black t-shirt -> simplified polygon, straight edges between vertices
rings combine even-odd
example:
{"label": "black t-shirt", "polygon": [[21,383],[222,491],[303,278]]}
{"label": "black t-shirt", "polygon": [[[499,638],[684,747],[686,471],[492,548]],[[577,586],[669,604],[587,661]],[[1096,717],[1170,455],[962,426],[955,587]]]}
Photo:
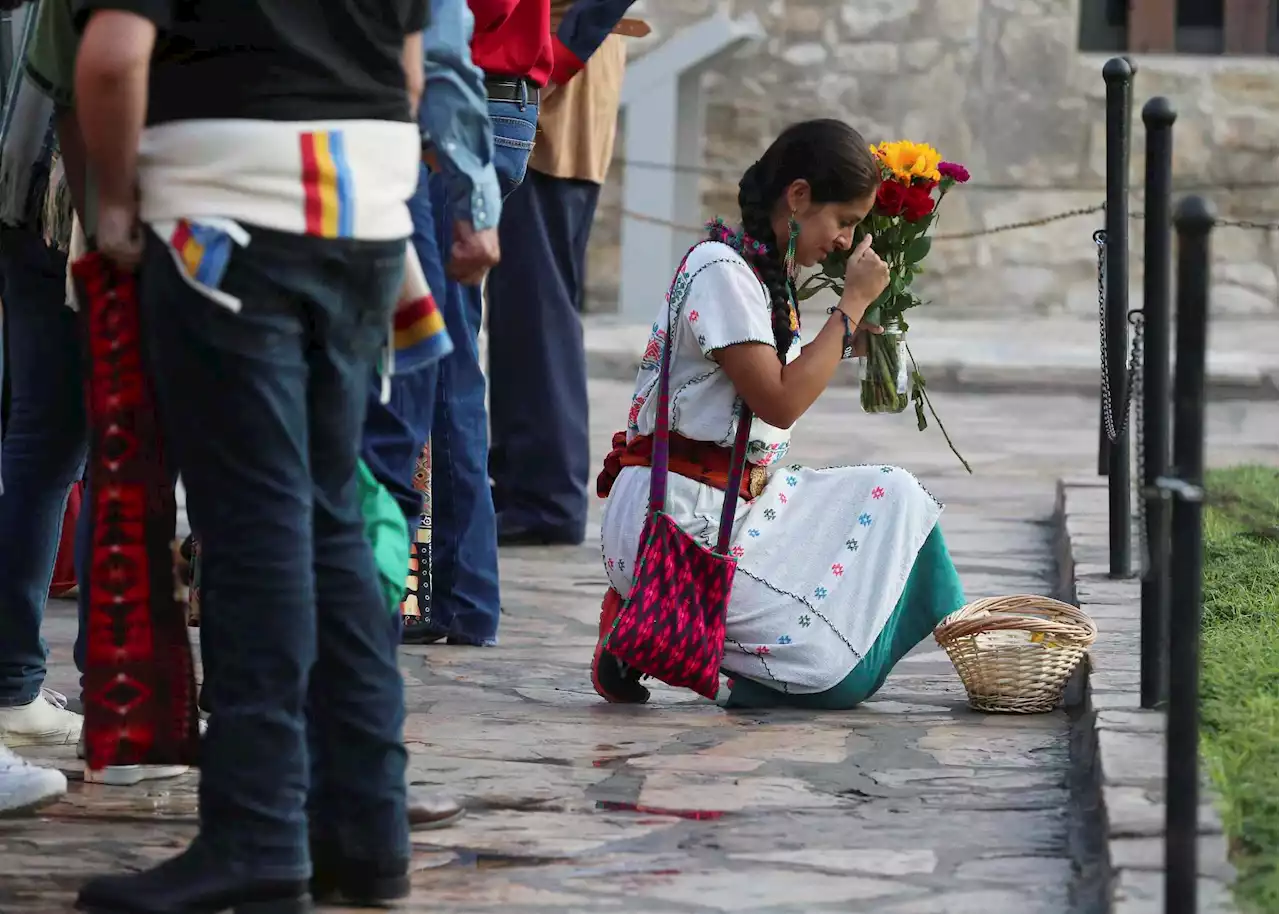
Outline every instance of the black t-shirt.
{"label": "black t-shirt", "polygon": [[77,28],[82,31],[92,12],[111,9],[132,12],[154,22],[159,32],[151,65],[147,125],[204,118],[239,118],[284,121],[347,119],[411,120],[401,59],[405,36],[423,30],[427,17],[427,0],[74,0]]}

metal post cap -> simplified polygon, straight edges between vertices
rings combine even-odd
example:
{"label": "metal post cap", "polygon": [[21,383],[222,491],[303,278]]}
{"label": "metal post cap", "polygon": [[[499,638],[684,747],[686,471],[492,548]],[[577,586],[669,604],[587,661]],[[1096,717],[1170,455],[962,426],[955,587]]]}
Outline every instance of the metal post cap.
{"label": "metal post cap", "polygon": [[1161,127],[1173,124],[1177,116],[1176,109],[1168,98],[1164,96],[1155,96],[1147,101],[1142,110],[1142,120],[1149,127]]}
{"label": "metal post cap", "polygon": [[1108,60],[1101,69],[1105,81],[1109,83],[1128,81],[1132,76],[1134,71],[1128,60],[1122,57],[1115,57]]}
{"label": "metal post cap", "polygon": [[1216,219],[1216,212],[1211,202],[1199,195],[1192,195],[1182,199],[1177,206],[1174,217],[1175,226],[1181,232],[1206,233],[1210,231]]}

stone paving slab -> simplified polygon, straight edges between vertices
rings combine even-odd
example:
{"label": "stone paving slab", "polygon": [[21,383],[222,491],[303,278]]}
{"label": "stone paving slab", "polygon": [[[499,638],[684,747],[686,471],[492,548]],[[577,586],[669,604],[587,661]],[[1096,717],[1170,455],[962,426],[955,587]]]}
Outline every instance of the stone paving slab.
{"label": "stone paving slab", "polygon": [[[1083,697],[1091,725],[1087,750],[1093,753],[1104,828],[1110,903],[1115,914],[1159,914],[1164,911],[1165,763],[1165,713],[1140,708],[1140,580],[1136,577],[1116,580],[1108,577],[1108,497],[1105,482],[1096,478],[1061,480],[1057,512],[1063,593],[1093,617],[1099,626],[1100,636],[1090,652],[1088,682]],[[1198,816],[1198,909],[1206,913],[1235,911],[1229,887],[1235,875],[1227,859],[1227,846],[1212,792],[1206,781]]]}
{"label": "stone paving slab", "polygon": [[[1097,320],[1035,316],[1026,321],[942,318],[923,312],[911,320],[910,344],[932,391],[1076,394],[1096,394],[1099,382],[1099,344]],[[1210,332],[1210,350],[1207,360],[1207,395],[1219,399],[1276,399],[1280,362],[1275,343],[1280,326],[1274,317],[1213,322]],[[584,324],[589,370],[593,376],[617,380],[634,380],[649,326],[627,323],[613,316],[589,315]],[[856,363],[847,363],[837,372],[836,384],[858,384]],[[808,330],[815,333],[819,323],[810,319]]]}
{"label": "stone paving slab", "polygon": [[[435,914],[588,914],[689,914],[726,911],[796,914],[847,912],[1031,914],[1089,910],[1082,886],[1089,864],[1075,791],[1066,711],[1023,718],[972,713],[947,658],[929,641],[903,660],[873,701],[853,712],[820,714],[794,711],[727,713],[694,696],[659,687],[646,707],[606,706],[591,691],[588,671],[603,580],[597,542],[582,547],[503,550],[505,609],[501,645],[491,649],[436,646],[403,650],[411,782],[465,796],[471,814],[454,828],[415,835],[413,896],[402,910]],[[971,597],[1055,589],[1054,488],[1056,478],[1092,464],[1097,403],[1084,397],[940,396],[937,405],[976,470],[968,477],[934,431],[917,433],[911,417],[867,417],[850,391],[832,391],[797,430],[795,457],[811,464],[889,462],[908,467],[949,506],[941,521]],[[175,852],[194,832],[196,776],[132,789],[75,783],[69,798],[37,819],[0,822],[0,911],[9,914],[64,912],[83,877],[106,870],[140,867]],[[1274,458],[1277,415],[1268,403],[1216,404],[1209,419],[1211,459]],[[73,607],[54,601],[45,627],[51,650],[50,687],[75,694]],[[592,385],[593,437],[600,453],[626,412],[631,385],[598,381]],[[43,756],[75,772],[70,749]],[[1130,853],[1148,861],[1150,848],[1134,844]]]}

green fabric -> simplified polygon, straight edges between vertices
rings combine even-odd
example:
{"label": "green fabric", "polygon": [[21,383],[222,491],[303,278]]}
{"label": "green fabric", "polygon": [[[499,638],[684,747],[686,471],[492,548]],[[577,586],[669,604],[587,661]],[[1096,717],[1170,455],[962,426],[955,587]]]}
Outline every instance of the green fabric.
{"label": "green fabric", "polygon": [[965,601],[959,576],[950,557],[940,527],[935,526],[918,553],[900,599],[874,643],[856,667],[837,685],[823,692],[806,694],[787,694],[745,677],[736,677],[725,707],[732,708],[794,707],[818,710],[845,710],[853,708],[873,695],[883,684],[893,666],[914,647],[927,637],[944,617],[964,605]]}
{"label": "green fabric", "polygon": [[36,29],[27,52],[26,68],[33,81],[60,107],[71,107],[74,95],[75,62],[79,38],[75,29],[70,0],[40,0]]}
{"label": "green fabric", "polygon": [[[57,109],[71,109],[74,104],[75,65],[79,39],[74,23],[71,0],[41,0],[36,15],[35,29],[26,52],[25,71],[32,82],[53,101]],[[58,181],[53,196],[47,203],[45,216],[46,234],[63,251],[68,250],[72,223],[71,197],[64,166],[56,171]],[[93,175],[86,172],[84,179],[84,212],[80,213],[84,233],[89,240],[95,238],[97,197]]]}
{"label": "green fabric", "polygon": [[397,612],[403,597],[409,559],[409,535],[407,523],[403,513],[392,496],[374,477],[363,461],[358,461],[357,476],[360,500],[366,535],[372,548],[381,586],[391,612]]}

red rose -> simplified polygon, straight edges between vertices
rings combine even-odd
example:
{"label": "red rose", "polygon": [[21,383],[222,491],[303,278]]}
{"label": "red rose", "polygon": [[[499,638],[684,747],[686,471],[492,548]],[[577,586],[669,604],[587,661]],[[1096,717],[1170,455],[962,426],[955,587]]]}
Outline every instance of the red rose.
{"label": "red rose", "polygon": [[907,187],[903,202],[903,210],[906,220],[910,222],[917,222],[931,214],[935,206],[935,202],[930,193],[930,186],[922,186]]}
{"label": "red rose", "polygon": [[909,189],[894,178],[882,182],[876,194],[876,210],[879,215],[891,217],[896,216],[902,213]]}

